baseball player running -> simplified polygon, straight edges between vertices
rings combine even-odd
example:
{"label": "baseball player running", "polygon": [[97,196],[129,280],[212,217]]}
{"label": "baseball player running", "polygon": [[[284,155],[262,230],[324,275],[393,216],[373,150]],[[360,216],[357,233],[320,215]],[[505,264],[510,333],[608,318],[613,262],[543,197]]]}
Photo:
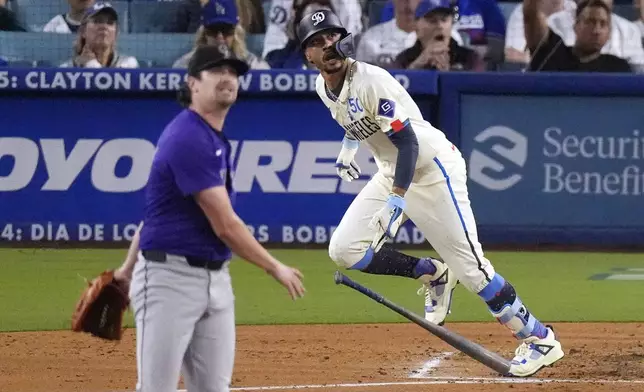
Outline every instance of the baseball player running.
{"label": "baseball player running", "polygon": [[185,108],[166,127],[159,139],[146,190],[146,205],[143,223],[132,242],[125,262],[115,273],[116,279],[127,284],[132,276],[129,293],[135,314],[137,341],[138,392],[175,392],[182,372],[188,392],[227,392],[231,381],[235,350],[234,298],[228,267],[232,251],[244,259],[265,270],[287,289],[293,299],[304,295],[301,272],[277,261],[257,242],[233,209],[235,194],[232,186],[231,147],[222,129],[228,111],[236,100],[238,92],[238,77],[248,71],[248,65],[235,57],[227,46],[198,47],[189,64],[187,85],[179,96]]}
{"label": "baseball player running", "polygon": [[[484,257],[466,187],[466,166],[461,154],[442,132],[423,119],[420,110],[403,87],[384,69],[354,60],[352,37],[332,12],[321,10],[303,17],[298,26],[297,34],[306,57],[320,72],[316,85],[318,95],[345,132],[336,165],[339,176],[348,181],[358,178],[361,172],[353,159],[361,142],[372,152],[379,170],[357,196],[345,213],[329,243],[329,256],[340,266],[368,273],[403,276],[421,280],[426,291],[426,319],[439,325],[443,322],[449,310],[453,290],[458,281],[485,301],[491,313],[521,341],[511,365],[511,373],[516,376],[529,376],[561,359],[564,354],[551,326],[544,326],[524,305],[511,284],[495,271],[490,261]],[[407,217],[415,223],[444,261],[432,258],[418,258],[403,254],[383,245],[389,239],[394,237],[401,224]],[[420,6],[426,14],[434,5],[430,0],[422,0]]]}

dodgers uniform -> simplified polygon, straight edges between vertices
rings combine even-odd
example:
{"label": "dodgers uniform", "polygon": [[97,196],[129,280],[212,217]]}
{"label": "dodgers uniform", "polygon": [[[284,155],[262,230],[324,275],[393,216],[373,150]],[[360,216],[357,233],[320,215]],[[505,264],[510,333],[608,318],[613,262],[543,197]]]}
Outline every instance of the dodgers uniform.
{"label": "dodgers uniform", "polygon": [[144,222],[140,236],[140,254],[134,270],[130,293],[136,321],[137,341],[138,392],[176,392],[181,366],[188,391],[211,392],[228,392],[232,374],[235,349],[234,299],[228,265],[232,251],[216,236],[207,218],[191,195],[210,187],[225,186],[233,203],[235,194],[232,187],[230,153],[230,145],[224,134],[212,128],[195,112],[186,108],[166,127],[159,140],[146,191],[146,204]]}
{"label": "dodgers uniform", "polygon": [[328,92],[320,75],[316,82],[316,91],[333,117],[344,129],[346,138],[362,142],[372,153],[379,170],[358,195],[345,213],[330,241],[329,254],[334,261],[348,268],[353,266],[361,260],[371,244],[374,234],[368,225],[371,219],[385,204],[392,188],[398,151],[387,135],[388,131],[402,128],[409,122],[415,131],[419,148],[415,171],[412,182],[405,196],[406,202],[405,213],[423,233],[434,248],[459,278],[471,291],[479,292],[487,285],[494,274],[493,266],[484,256],[478,240],[476,227],[466,187],[466,169],[465,162],[460,152],[446,137],[443,132],[437,129],[424,119],[418,107],[404,88],[384,69],[362,62],[353,62],[337,101]]}
{"label": "dodgers uniform", "polygon": [[[332,235],[329,246],[329,255],[338,265],[367,273],[410,277],[423,281],[425,294],[425,319],[440,325],[449,311],[452,292],[458,280],[485,301],[492,315],[522,341],[510,365],[510,374],[517,376],[529,376],[561,359],[564,354],[551,326],[544,326],[525,306],[512,285],[496,272],[484,255],[478,239],[476,226],[467,191],[465,162],[461,154],[443,133],[424,120],[418,107],[404,88],[383,68],[353,60],[352,35],[343,27],[338,17],[330,11],[322,10],[303,16],[298,28],[298,37],[309,61],[315,62],[322,71],[316,81],[316,91],[345,133],[336,164],[338,175],[348,181],[358,178],[361,172],[353,159],[358,148],[362,143],[372,152],[379,170],[355,198]],[[385,240],[394,237],[405,216],[412,220],[443,259],[417,258],[383,246]],[[433,0],[422,0],[417,7],[426,11],[435,6]],[[325,65],[338,61],[342,60],[342,69],[327,71]],[[344,79],[335,84],[334,75],[341,75]],[[328,87],[326,77],[337,86]]]}

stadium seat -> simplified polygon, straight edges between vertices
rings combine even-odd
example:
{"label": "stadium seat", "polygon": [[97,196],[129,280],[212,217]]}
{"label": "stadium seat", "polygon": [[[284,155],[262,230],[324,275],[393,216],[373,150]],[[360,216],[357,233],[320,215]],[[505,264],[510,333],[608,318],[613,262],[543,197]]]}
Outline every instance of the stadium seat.
{"label": "stadium seat", "polygon": [[271,14],[270,16],[271,3],[273,2],[269,1],[263,1],[262,3],[263,11],[265,16],[265,20],[267,24],[270,22]]}
{"label": "stadium seat", "polygon": [[613,13],[614,13],[630,21],[635,21],[639,19],[639,10],[635,8],[632,4],[619,4],[615,3],[613,7]]}
{"label": "stadium seat", "polygon": [[527,67],[527,65],[525,64],[513,62],[504,62],[499,64],[497,71],[506,72],[523,72]]}
{"label": "stadium seat", "polygon": [[174,1],[168,2],[161,2],[139,1],[135,0],[130,3],[130,32],[135,33],[155,33],[164,32],[164,27],[174,25],[175,18],[183,3]]}
{"label": "stadium seat", "polygon": [[265,34],[248,34],[246,37],[246,41],[247,49],[254,54],[259,57],[261,57],[263,52],[263,48],[265,36]]}
{"label": "stadium seat", "polygon": [[20,23],[31,31],[42,31],[43,27],[56,15],[64,13],[70,8],[67,0],[14,0],[12,7]]}
{"label": "stadium seat", "polygon": [[[73,42],[75,38],[73,35],[64,34],[9,32],[0,32],[0,52],[8,61],[44,61],[57,66],[71,58]],[[178,58],[192,49],[193,43],[193,34],[123,34],[119,36],[117,50],[122,53],[136,57],[141,63],[152,64],[161,67],[169,67]]]}
{"label": "stadium seat", "polygon": [[10,61],[45,61],[57,65],[71,58],[72,56],[72,48],[75,36],[68,34],[60,34],[29,32],[0,32],[0,53]]}
{"label": "stadium seat", "polygon": [[499,7],[500,8],[506,22],[506,25],[509,19],[511,14],[518,5],[519,3],[515,2],[505,1],[501,1],[497,3]]}
{"label": "stadium seat", "polygon": [[382,16],[382,12],[387,2],[386,0],[375,0],[368,2],[367,7],[368,7],[367,11],[368,19],[368,27],[376,25],[380,23]]}
{"label": "stadium seat", "polygon": [[38,62],[37,61],[21,60],[16,60],[12,61],[9,61],[8,64],[9,67],[18,68],[29,68],[36,67]]}
{"label": "stadium seat", "polygon": [[[46,24],[55,16],[67,12],[69,5],[67,0],[14,0],[12,7],[20,23],[30,31],[35,32],[41,32]],[[129,5],[127,0],[112,0],[110,1],[119,14],[120,22],[120,32],[128,32],[129,22],[128,23]]]}
{"label": "stadium seat", "polygon": [[174,62],[180,57],[187,53],[193,48],[194,42],[194,34],[165,33],[143,33],[141,34],[124,34],[119,37],[118,50],[122,53],[134,56],[141,62],[150,62],[158,67],[171,67]]}

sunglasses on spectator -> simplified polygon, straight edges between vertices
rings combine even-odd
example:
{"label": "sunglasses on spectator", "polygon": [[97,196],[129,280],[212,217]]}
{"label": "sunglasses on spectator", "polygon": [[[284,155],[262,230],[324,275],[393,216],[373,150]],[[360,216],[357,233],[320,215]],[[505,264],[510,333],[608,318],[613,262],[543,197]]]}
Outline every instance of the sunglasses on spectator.
{"label": "sunglasses on spectator", "polygon": [[220,23],[211,25],[205,27],[207,33],[214,35],[218,35],[220,33],[224,36],[231,36],[233,35],[235,30],[235,26],[229,24]]}

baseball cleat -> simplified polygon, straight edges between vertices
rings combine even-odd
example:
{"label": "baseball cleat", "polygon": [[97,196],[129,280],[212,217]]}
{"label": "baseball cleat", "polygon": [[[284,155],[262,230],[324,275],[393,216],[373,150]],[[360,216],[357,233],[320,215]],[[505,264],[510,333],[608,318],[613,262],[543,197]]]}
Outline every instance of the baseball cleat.
{"label": "baseball cleat", "polygon": [[425,319],[430,322],[439,325],[443,325],[446,317],[450,312],[453,291],[458,283],[457,279],[442,260],[431,258],[432,263],[436,268],[436,273],[432,275],[423,275],[417,279],[422,281],[423,285],[418,291],[418,295],[425,295]]}
{"label": "baseball cleat", "polygon": [[511,362],[510,369],[510,375],[518,377],[528,377],[534,374],[543,368],[550,366],[562,358],[564,355],[561,344],[556,338],[553,327],[549,325],[546,328],[548,332],[547,336],[542,339],[534,336],[525,339],[515,352],[515,356]]}

